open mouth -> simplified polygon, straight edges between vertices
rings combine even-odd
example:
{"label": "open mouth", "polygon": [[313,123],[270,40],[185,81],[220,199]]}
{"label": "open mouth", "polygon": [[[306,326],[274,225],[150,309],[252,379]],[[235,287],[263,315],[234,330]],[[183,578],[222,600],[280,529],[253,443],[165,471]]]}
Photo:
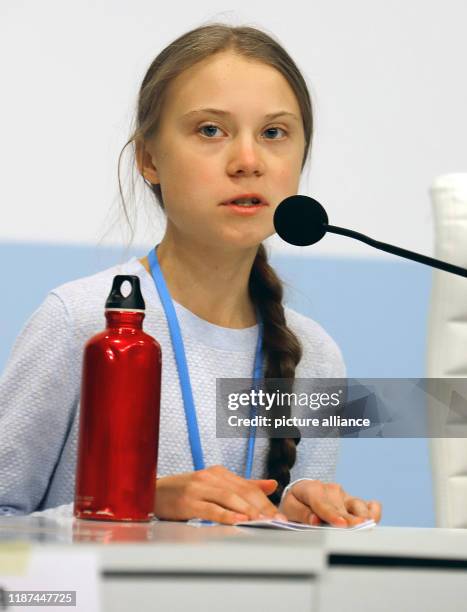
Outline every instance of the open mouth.
{"label": "open mouth", "polygon": [[233,206],[237,206],[243,208],[247,208],[263,206],[268,206],[268,203],[261,194],[257,194],[251,193],[250,194],[246,193],[235,198],[229,201],[224,201],[223,205]]}
{"label": "open mouth", "polygon": [[260,200],[256,198],[251,198],[253,199],[242,199],[234,200],[231,202],[229,202],[229,204],[243,207],[248,207],[264,205]]}

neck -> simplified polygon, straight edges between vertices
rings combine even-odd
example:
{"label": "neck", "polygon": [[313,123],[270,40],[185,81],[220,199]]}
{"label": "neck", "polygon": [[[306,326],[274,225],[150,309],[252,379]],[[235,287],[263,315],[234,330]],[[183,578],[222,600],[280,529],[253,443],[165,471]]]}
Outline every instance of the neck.
{"label": "neck", "polygon": [[[176,240],[167,232],[156,251],[171,298],[204,320],[223,327],[242,328],[253,326],[257,323],[255,309],[248,292],[248,283],[251,270],[257,251],[257,246],[243,249],[232,249],[213,247],[202,242],[188,242],[185,236],[182,240]],[[149,266],[143,257],[142,263],[149,270]]]}

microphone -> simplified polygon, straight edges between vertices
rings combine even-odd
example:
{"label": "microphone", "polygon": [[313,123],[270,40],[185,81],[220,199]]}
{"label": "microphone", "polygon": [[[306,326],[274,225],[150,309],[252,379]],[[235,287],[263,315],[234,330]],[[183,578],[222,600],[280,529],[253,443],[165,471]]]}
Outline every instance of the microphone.
{"label": "microphone", "polygon": [[358,240],[380,250],[439,269],[467,278],[467,269],[417,253],[386,243],[375,240],[355,231],[328,224],[328,216],[323,206],[316,200],[308,196],[300,195],[294,195],[283,200],[275,210],[273,222],[276,232],[285,242],[297,246],[309,246],[321,240],[327,232],[347,236]]}

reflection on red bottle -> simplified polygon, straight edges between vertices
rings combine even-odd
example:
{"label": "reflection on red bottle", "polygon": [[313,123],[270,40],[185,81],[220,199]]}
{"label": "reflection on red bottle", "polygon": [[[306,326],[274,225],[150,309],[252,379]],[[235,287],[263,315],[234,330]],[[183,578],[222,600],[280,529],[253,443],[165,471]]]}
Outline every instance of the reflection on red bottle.
{"label": "reflection on red bottle", "polygon": [[[78,518],[127,521],[150,521],[154,515],[159,425],[162,358],[160,344],[142,330],[145,305],[140,289],[138,276],[117,274],[114,279],[112,290],[107,300],[105,314],[107,325],[105,330],[91,338],[85,345],[83,360],[80,408],[79,441],[75,488],[74,515]],[[132,285],[132,292],[124,298],[120,289],[125,280]]]}

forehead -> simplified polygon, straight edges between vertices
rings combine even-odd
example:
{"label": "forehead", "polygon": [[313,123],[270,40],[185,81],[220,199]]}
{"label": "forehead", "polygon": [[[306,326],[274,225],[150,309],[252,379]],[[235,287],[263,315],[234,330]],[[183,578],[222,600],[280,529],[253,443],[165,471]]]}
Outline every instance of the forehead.
{"label": "forehead", "polygon": [[170,83],[166,95],[166,113],[176,117],[196,108],[214,106],[226,109],[233,113],[247,110],[264,114],[281,108],[300,115],[298,102],[291,87],[283,75],[275,68],[257,60],[252,60],[230,51],[221,52],[203,60],[179,75]]}

